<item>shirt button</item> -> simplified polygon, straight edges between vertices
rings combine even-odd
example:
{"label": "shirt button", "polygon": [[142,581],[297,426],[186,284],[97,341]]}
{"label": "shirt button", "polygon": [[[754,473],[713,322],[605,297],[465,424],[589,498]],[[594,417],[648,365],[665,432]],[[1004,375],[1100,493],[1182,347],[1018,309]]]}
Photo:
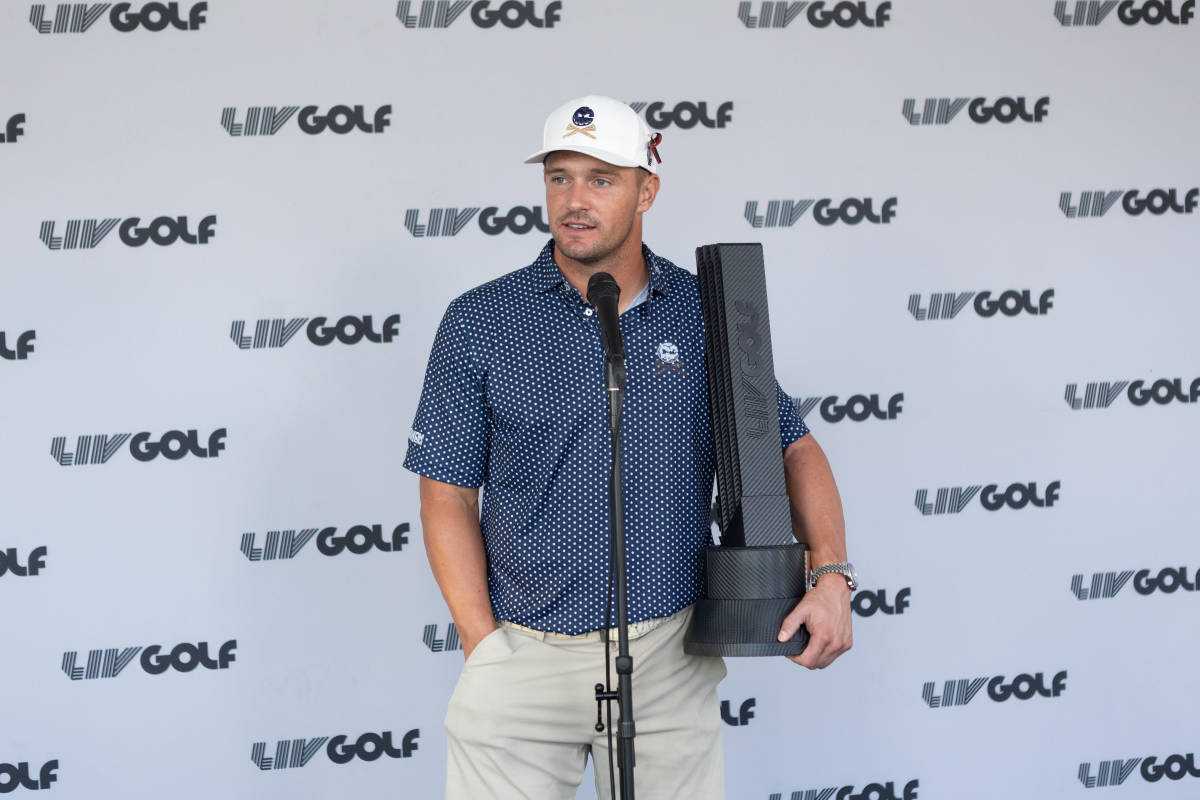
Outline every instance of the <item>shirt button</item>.
{"label": "shirt button", "polygon": [[585,315],[589,317],[593,315],[593,309],[591,308],[585,308],[584,313]]}

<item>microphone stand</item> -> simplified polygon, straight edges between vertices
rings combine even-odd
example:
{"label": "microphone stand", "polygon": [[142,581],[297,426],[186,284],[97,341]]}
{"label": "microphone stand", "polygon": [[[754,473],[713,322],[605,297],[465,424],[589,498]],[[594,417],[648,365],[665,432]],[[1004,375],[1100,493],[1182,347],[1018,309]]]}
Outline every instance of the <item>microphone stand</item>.
{"label": "microphone stand", "polygon": [[632,701],[632,677],[633,661],[629,653],[628,618],[626,591],[626,560],[624,537],[621,440],[623,395],[626,384],[626,374],[624,352],[606,353],[606,386],[609,398],[609,420],[611,451],[610,490],[610,530],[611,566],[615,574],[617,606],[618,655],[616,661],[618,692],[605,691],[602,683],[595,686],[596,701],[618,700],[619,716],[617,758],[620,777],[620,797],[624,800],[634,800],[634,742],[635,730]]}
{"label": "microphone stand", "polygon": [[[618,652],[615,664],[618,675],[618,691],[614,693],[604,684],[595,684],[595,696],[597,703],[597,732],[605,729],[599,719],[602,702],[618,700],[619,714],[617,757],[620,774],[620,800],[634,800],[634,741],[635,731],[632,700],[632,681],[633,661],[629,652],[628,619],[623,507],[622,454],[621,446],[623,394],[626,387],[625,354],[619,326],[619,286],[610,274],[598,271],[588,281],[587,296],[597,310],[605,353],[606,385],[608,398],[611,458],[610,481],[610,562],[609,593],[615,578],[617,610]],[[609,682],[609,638],[607,628],[604,633],[606,682]],[[611,777],[611,727],[609,731],[610,753],[609,768]]]}

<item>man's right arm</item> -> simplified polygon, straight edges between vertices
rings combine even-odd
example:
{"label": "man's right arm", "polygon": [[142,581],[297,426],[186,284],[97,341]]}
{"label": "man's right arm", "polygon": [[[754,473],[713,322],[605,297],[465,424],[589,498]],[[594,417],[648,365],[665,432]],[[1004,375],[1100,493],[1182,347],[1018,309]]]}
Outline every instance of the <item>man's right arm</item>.
{"label": "man's right arm", "polygon": [[478,488],[463,487],[420,476],[420,511],[425,549],[435,578],[453,617],[466,658],[483,638],[497,627],[490,601],[487,583],[487,560],[479,521]]}

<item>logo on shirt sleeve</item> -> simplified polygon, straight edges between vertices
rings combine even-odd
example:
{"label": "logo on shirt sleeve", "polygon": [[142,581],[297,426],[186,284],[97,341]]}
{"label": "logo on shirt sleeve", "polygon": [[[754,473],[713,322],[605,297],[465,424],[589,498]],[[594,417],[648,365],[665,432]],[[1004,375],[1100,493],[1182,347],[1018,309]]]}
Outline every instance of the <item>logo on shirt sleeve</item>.
{"label": "logo on shirt sleeve", "polygon": [[680,359],[679,347],[675,344],[670,342],[663,342],[658,345],[656,352],[655,375],[660,375],[670,372],[676,371],[682,376],[687,376],[683,371],[684,364]]}
{"label": "logo on shirt sleeve", "polygon": [[423,444],[424,436],[422,432],[412,429],[410,432],[408,439],[414,444],[419,446]]}

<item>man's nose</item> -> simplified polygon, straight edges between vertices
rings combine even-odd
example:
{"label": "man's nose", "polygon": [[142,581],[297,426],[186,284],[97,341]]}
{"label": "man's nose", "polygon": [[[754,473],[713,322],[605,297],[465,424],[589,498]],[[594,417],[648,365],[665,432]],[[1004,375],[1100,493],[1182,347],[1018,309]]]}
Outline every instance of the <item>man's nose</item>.
{"label": "man's nose", "polygon": [[583,210],[589,207],[588,193],[586,184],[578,182],[573,182],[569,189],[567,199],[568,207],[572,210]]}

